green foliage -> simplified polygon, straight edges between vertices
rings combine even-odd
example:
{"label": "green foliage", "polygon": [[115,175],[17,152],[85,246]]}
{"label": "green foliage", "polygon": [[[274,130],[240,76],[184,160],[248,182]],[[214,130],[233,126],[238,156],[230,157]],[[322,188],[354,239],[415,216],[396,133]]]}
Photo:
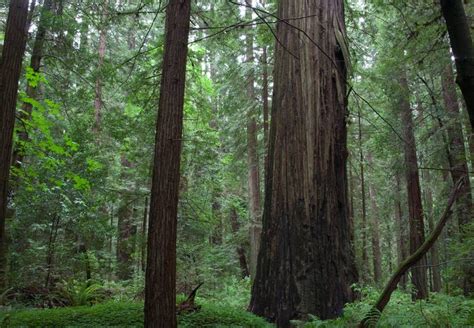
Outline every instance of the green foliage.
{"label": "green foliage", "polygon": [[[0,319],[2,326],[13,327],[58,327],[108,327],[112,326],[121,327],[143,327],[143,304],[132,302],[109,302],[91,307],[86,306],[43,310],[23,310],[6,313],[7,312],[0,313]],[[253,315],[243,310],[209,303],[203,303],[200,311],[194,313],[183,315],[178,318],[180,327],[198,328],[205,327],[271,327],[264,320]]]}
{"label": "green foliage", "polygon": [[381,315],[375,312],[371,312],[372,306],[375,302],[379,294],[378,290],[371,288],[363,288],[362,292],[363,296],[362,300],[345,306],[343,317],[333,320],[322,321],[314,318],[304,326],[308,328],[323,327],[355,327],[369,312],[369,316],[375,320],[368,320],[374,323],[379,315],[380,319],[376,327],[398,328],[405,327],[469,327],[474,325],[474,300],[465,298],[460,296],[455,297],[442,294],[433,293],[429,300],[424,301],[412,302],[411,297],[408,293],[398,291],[394,292],[389,303]]}
{"label": "green foliage", "polygon": [[98,303],[102,301],[107,297],[106,292],[102,285],[85,281],[79,281],[74,279],[69,281],[63,281],[63,283],[58,286],[58,295],[66,300],[69,306],[79,306],[90,305]]}

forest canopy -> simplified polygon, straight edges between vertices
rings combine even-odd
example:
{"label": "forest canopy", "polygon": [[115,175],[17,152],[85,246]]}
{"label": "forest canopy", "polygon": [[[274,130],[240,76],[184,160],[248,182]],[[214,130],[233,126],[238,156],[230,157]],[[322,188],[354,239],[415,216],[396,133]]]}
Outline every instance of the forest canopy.
{"label": "forest canopy", "polygon": [[0,0],[0,321],[2,326],[67,327],[123,326],[170,327],[474,327],[474,211],[473,207],[474,159],[474,4],[467,0],[308,0]]}

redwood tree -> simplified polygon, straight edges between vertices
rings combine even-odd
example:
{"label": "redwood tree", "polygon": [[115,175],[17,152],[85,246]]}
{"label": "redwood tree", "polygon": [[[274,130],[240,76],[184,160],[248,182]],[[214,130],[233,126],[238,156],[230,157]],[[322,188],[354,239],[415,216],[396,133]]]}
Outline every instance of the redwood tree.
{"label": "redwood tree", "polygon": [[149,222],[147,260],[145,290],[145,327],[155,327],[172,328],[177,326],[176,315],[176,253],[177,213],[179,193],[181,143],[183,124],[183,115],[188,34],[189,35],[191,0],[170,0],[167,7],[165,28],[166,32],[158,114],[156,128],[155,150],[151,194]]}
{"label": "redwood tree", "polygon": [[[351,229],[348,204],[346,162],[348,153],[346,146],[346,66],[348,58],[344,58],[342,49],[346,49],[343,36],[345,32],[343,0],[302,1],[280,0],[278,12],[277,37],[275,59],[274,92],[272,104],[268,170],[265,180],[265,199],[261,245],[258,259],[257,272],[252,290],[250,310],[256,314],[275,322],[281,327],[288,327],[290,320],[314,314],[323,319],[332,318],[342,314],[343,305],[352,299],[351,284],[358,281],[351,241]],[[301,19],[286,21],[287,17],[300,17]]]}
{"label": "redwood tree", "polygon": [[26,44],[27,32],[28,0],[16,0],[10,2],[8,15],[5,32],[5,37],[0,66],[0,176],[0,289],[6,286],[6,235],[5,230],[7,206],[8,202],[8,184],[10,169],[12,158],[13,136],[18,88],[18,83],[21,71],[21,66]]}
{"label": "redwood tree", "polygon": [[440,0],[443,15],[445,19],[449,35],[451,46],[455,60],[457,72],[457,82],[464,97],[471,124],[471,128],[474,129],[474,47],[471,36],[471,31],[469,26],[469,22],[464,9],[464,5],[462,0]]}
{"label": "redwood tree", "polygon": [[[408,82],[404,73],[400,80],[400,89],[399,108],[401,112],[401,119],[404,129],[404,134],[405,173],[407,188],[407,199],[409,210],[410,244],[410,254],[412,254],[424,243],[424,217],[422,204],[421,191],[414,132],[414,124],[409,99],[409,93]],[[422,299],[427,298],[428,294],[426,271],[426,258],[424,257],[411,269],[412,275],[411,280],[415,290],[412,295],[414,299]]]}

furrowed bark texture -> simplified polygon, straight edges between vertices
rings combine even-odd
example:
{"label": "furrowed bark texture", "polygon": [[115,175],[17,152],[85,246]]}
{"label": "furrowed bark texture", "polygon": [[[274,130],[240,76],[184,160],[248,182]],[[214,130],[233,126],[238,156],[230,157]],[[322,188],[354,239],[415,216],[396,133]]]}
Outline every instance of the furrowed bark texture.
{"label": "furrowed bark texture", "polygon": [[289,327],[289,320],[305,316],[310,313],[325,319],[341,315],[344,304],[352,299],[351,284],[358,280],[351,240],[351,229],[348,206],[346,162],[348,153],[346,147],[346,111],[345,61],[336,40],[336,33],[342,36],[345,32],[342,0],[326,0],[315,2],[282,0],[279,4],[278,17],[285,19],[296,17],[305,17],[291,22],[291,27],[284,21],[278,21],[275,66],[275,79],[270,132],[269,169],[266,179],[266,188],[261,245],[258,261],[257,274],[253,285],[250,311],[277,323],[281,327]]}
{"label": "furrowed bark texture", "polygon": [[145,327],[153,327],[172,328],[177,326],[176,315],[176,253],[177,215],[179,192],[181,143],[183,123],[183,114],[188,36],[189,32],[191,0],[170,0],[166,14],[166,32],[158,115],[156,129],[155,152],[150,207],[147,258],[145,296]]}
{"label": "furrowed bark texture", "polygon": [[21,71],[21,66],[26,44],[27,23],[28,9],[28,0],[19,0],[15,1],[10,1],[9,10],[5,31],[5,37],[0,66],[0,172],[0,289],[4,288],[6,284],[7,251],[6,246],[6,233],[5,229],[8,200],[8,185],[12,158],[13,138],[18,87],[18,83]]}
{"label": "furrowed bark texture", "polygon": [[471,127],[474,131],[474,46],[472,40],[471,33],[468,20],[464,8],[463,0],[440,0],[443,15],[445,19],[450,39],[451,46],[455,59],[457,74],[457,82],[464,97],[471,124]]}
{"label": "furrowed bark texture", "polygon": [[[412,254],[421,246],[424,241],[424,222],[420,183],[417,160],[416,145],[413,127],[413,119],[409,101],[409,93],[408,82],[404,73],[400,80],[401,92],[399,101],[399,105],[401,113],[401,118],[404,129],[404,139],[405,171],[407,187],[407,192],[409,212],[410,240],[410,254]],[[422,258],[411,270],[412,274],[411,280],[414,287],[414,290],[412,294],[414,299],[424,299],[428,297],[428,290],[426,272],[426,258]]]}

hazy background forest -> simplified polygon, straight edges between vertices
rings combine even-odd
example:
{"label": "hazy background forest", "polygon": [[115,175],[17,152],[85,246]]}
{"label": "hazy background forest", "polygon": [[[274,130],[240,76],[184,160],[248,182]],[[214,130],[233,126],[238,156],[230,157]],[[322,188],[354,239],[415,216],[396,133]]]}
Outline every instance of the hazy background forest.
{"label": "hazy background forest", "polygon": [[[5,326],[142,326],[149,214],[155,147],[155,134],[165,40],[166,0],[29,0],[28,5],[28,32],[18,88],[9,186],[0,179],[8,205],[2,224],[0,259],[0,318]],[[348,111],[341,114],[347,125],[347,144],[335,142],[347,157],[347,252],[356,266],[343,271],[354,294],[351,301],[335,315],[315,314],[291,318],[302,327],[348,327],[357,325],[365,317],[382,327],[474,327],[474,234],[472,196],[474,169],[474,137],[464,96],[455,81],[458,73],[440,3],[433,0],[339,0],[327,3],[344,5],[345,28],[334,35],[347,77],[343,87]],[[267,268],[273,256],[259,250],[266,197],[264,188],[269,148],[278,153],[278,141],[271,147],[271,115],[279,112],[279,120],[291,122],[298,120],[273,103],[274,85],[288,92],[288,98],[304,97],[291,87],[291,77],[274,76],[276,47],[282,47],[291,58],[291,39],[276,39],[284,25],[277,15],[278,1],[270,0],[192,0],[187,60],[177,224],[176,291],[180,303],[200,284],[193,309],[178,314],[179,327],[264,327],[271,324],[247,311],[258,313],[258,282],[249,305],[258,265]],[[384,313],[369,312],[395,269],[434,231],[457,180],[467,177],[453,205],[452,214],[439,237],[422,260],[403,276]],[[0,0],[0,49],[4,48],[10,1]],[[470,35],[474,27],[473,1],[445,1],[464,5]],[[343,277],[338,275],[320,279],[323,286]],[[344,242],[339,239],[326,246],[329,253]],[[311,13],[294,21],[311,22]],[[6,111],[7,98],[1,98],[0,110]],[[304,150],[284,148],[291,156]],[[8,172],[9,163],[0,164],[0,169]],[[303,77],[323,71],[308,70]],[[31,308],[62,308],[53,310],[35,310]],[[289,165],[288,170],[298,171],[298,166]]]}

